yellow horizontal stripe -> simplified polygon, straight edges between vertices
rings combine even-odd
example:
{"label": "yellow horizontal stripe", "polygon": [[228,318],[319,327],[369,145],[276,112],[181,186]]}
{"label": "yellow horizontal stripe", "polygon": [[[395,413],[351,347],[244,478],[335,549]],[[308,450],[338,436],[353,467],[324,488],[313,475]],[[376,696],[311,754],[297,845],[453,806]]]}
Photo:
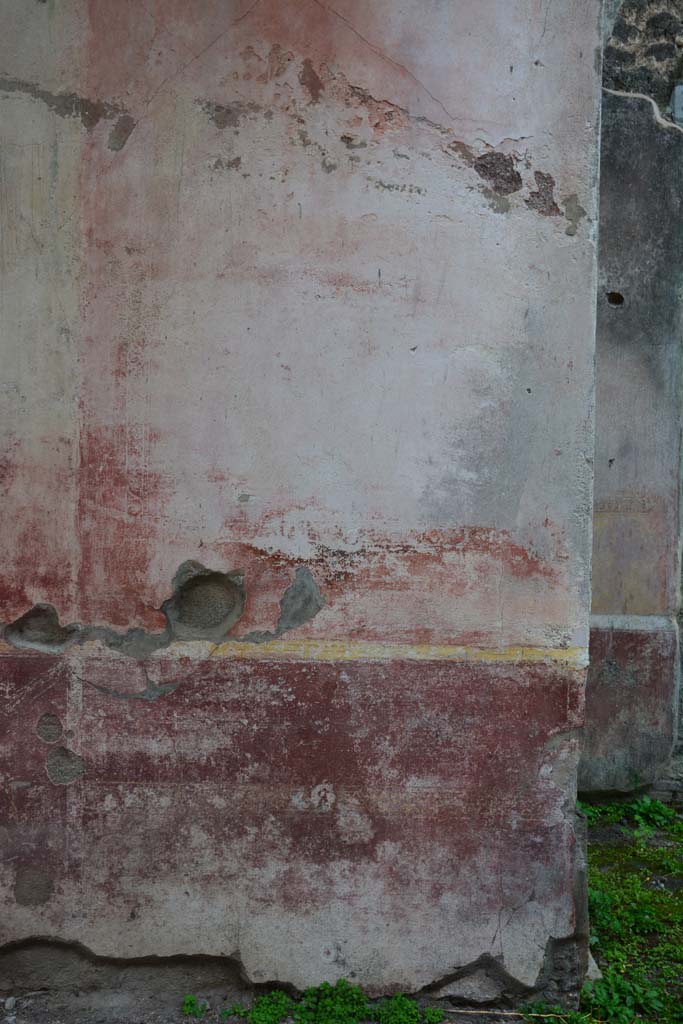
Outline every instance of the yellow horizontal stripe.
{"label": "yellow horizontal stripe", "polygon": [[409,660],[427,661],[490,662],[560,662],[582,667],[587,664],[587,651],[580,647],[556,648],[513,646],[502,648],[480,648],[468,646],[427,644],[390,643],[350,640],[301,640],[280,638],[258,644],[230,641],[215,645],[211,651],[211,658],[257,659],[290,658],[296,660],[334,662]]}
{"label": "yellow horizontal stripe", "polygon": [[[261,643],[254,643],[232,640],[217,644],[200,641],[190,643],[176,642],[155,652],[150,657],[155,658],[186,656],[198,661],[205,659],[266,660],[284,659],[309,662],[350,662],[403,660],[493,663],[560,663],[579,668],[588,665],[588,651],[581,647],[551,648],[532,646],[511,646],[503,648],[484,648],[454,645],[395,643],[354,640],[303,640],[279,638]],[[82,645],[75,645],[65,652],[67,656],[81,650],[84,654],[105,659],[108,652],[106,647],[96,643],[89,642]],[[35,652],[0,641],[0,656],[15,654],[30,656]]]}

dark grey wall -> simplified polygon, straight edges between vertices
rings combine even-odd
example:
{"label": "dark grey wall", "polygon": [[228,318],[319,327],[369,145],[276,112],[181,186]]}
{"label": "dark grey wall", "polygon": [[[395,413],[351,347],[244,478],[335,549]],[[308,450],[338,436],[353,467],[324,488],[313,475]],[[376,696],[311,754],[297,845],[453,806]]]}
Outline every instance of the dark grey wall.
{"label": "dark grey wall", "polygon": [[681,443],[681,415],[683,248],[683,130],[665,120],[651,98],[605,92],[603,104],[600,200],[600,240],[596,359],[596,429],[591,657],[587,694],[587,719],[579,787],[586,792],[627,791],[654,782],[666,764],[674,742],[679,669],[677,617],[680,605],[679,510]]}

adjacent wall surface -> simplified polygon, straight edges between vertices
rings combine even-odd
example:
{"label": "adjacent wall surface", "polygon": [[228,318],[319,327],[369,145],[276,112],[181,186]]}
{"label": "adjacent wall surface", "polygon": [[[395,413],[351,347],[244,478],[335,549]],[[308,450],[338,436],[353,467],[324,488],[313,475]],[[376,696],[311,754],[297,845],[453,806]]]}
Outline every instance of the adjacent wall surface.
{"label": "adjacent wall surface", "polygon": [[0,749],[5,943],[38,936],[78,942],[98,955],[120,957],[204,953],[236,958],[249,979],[305,985],[346,975],[376,991],[424,989],[477,1001],[540,990],[554,998],[573,998],[585,963],[584,879],[573,810],[589,626],[597,129],[600,29],[596,0],[467,0],[412,3],[300,0],[5,3],[0,82],[3,273],[2,618],[6,625],[0,677],[5,723]]}
{"label": "adjacent wall surface", "polygon": [[[606,89],[603,102],[600,195],[600,272],[597,325],[596,441],[591,658],[587,694],[587,722],[579,785],[584,792],[631,791],[655,781],[669,761],[676,733],[679,661],[677,616],[680,610],[681,358],[681,268],[683,264],[682,189],[683,129],[663,118],[653,99]],[[655,93],[665,88],[657,77]]]}

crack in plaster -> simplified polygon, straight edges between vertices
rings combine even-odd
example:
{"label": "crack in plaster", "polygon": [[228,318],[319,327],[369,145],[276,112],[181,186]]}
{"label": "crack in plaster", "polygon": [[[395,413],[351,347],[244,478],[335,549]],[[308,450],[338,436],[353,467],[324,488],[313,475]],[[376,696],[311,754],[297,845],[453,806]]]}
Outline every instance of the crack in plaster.
{"label": "crack in plaster", "polygon": [[448,110],[442,101],[430,91],[420,79],[404,65],[390,57],[360,33],[350,21],[333,8],[318,0],[312,0],[318,7],[340,20],[356,37],[364,43],[380,58],[409,76],[430,98],[434,102],[435,102],[451,121],[469,121],[473,123],[473,119],[458,117]]}
{"label": "crack in plaster", "polygon": [[[203,48],[185,62],[181,64],[170,74],[166,76],[145,102],[141,111],[130,134],[137,128],[142,121],[146,119],[149,109],[157,97],[169,83],[173,81],[206,54],[238,24],[254,11],[259,5],[262,0],[255,0],[244,13],[232,21],[229,26],[218,34]],[[110,168],[115,161],[115,157],[110,163]]]}

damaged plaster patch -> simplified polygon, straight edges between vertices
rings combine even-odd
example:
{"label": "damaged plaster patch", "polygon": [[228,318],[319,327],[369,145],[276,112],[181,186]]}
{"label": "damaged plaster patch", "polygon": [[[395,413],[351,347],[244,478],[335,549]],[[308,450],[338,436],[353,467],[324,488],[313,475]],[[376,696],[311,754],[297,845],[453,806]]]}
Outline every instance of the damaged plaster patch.
{"label": "damaged plaster patch", "polygon": [[80,779],[85,774],[85,762],[81,757],[66,747],[61,746],[51,748],[48,752],[46,760],[46,768],[49,779],[54,785],[68,785]]}
{"label": "damaged plaster patch", "polygon": [[[533,171],[533,181],[528,181],[525,167],[532,174],[528,156],[515,152],[503,152],[487,147],[485,153],[455,137],[452,130],[389,100],[376,98],[366,89],[353,84],[340,72],[334,71],[325,63],[315,64],[309,57],[296,64],[289,53],[287,64],[277,63],[278,76],[286,75],[290,63],[288,89],[297,97],[282,104],[277,96],[272,103],[276,111],[294,124],[289,141],[318,153],[318,167],[327,175],[346,165],[367,162],[368,153],[358,154],[377,144],[388,132],[395,133],[416,126],[438,136],[441,150],[475,171],[481,183],[476,187],[495,214],[505,214],[514,208],[510,197],[526,189],[526,198],[519,197],[519,204],[543,216],[558,216],[563,214],[554,197],[555,180],[543,171]],[[308,108],[315,105],[323,106],[323,102],[341,104],[354,116],[348,122],[348,130],[337,137],[346,152],[335,151],[328,130],[322,142],[311,137],[305,115]],[[245,117],[263,112],[264,107],[241,98],[224,105],[207,99],[196,99],[198,103],[217,128],[237,128]],[[421,185],[367,178],[379,190],[414,195],[426,195],[426,190]],[[570,237],[576,234],[578,220],[585,214],[576,197],[569,197],[566,215],[568,223],[565,233]],[[233,161],[222,160],[214,169],[234,169]],[[394,148],[394,157],[407,159],[408,155]],[[264,58],[250,50],[249,56],[263,62]],[[268,109],[263,116],[272,118],[274,110]],[[519,142],[523,139],[504,139],[504,143]]]}
{"label": "damaged plaster patch", "polygon": [[313,67],[311,60],[307,58],[303,62],[299,76],[299,80],[302,86],[306,89],[310,96],[310,100],[312,104],[318,103],[321,95],[324,90],[324,84]]}
{"label": "damaged plaster patch", "polygon": [[14,886],[14,897],[17,903],[23,906],[40,906],[49,901],[54,891],[53,881],[47,873],[39,868],[31,866],[17,867]]}
{"label": "damaged plaster patch", "polygon": [[223,105],[210,101],[198,101],[202,109],[217,128],[221,130],[228,128],[237,128],[243,119],[251,114],[258,113],[261,109],[256,103],[236,101],[232,103]]}
{"label": "damaged plaster patch", "polygon": [[[142,660],[176,641],[200,640],[221,643],[244,612],[246,597],[243,572],[239,570],[224,572],[209,569],[195,561],[187,561],[180,566],[173,580],[174,593],[160,606],[168,624],[162,633],[150,633],[139,627],[120,633],[106,626],[60,625],[57,612],[52,605],[36,605],[4,630],[4,640],[17,647],[62,654],[72,643],[100,642],[119,653]],[[276,639],[308,622],[324,607],[325,601],[308,567],[298,566],[294,578],[281,597],[278,623],[274,631],[256,631],[231,638],[234,642],[261,643]],[[134,695],[137,699],[154,700],[174,690],[178,684],[155,686],[148,678],[146,691]],[[103,692],[121,696],[118,692],[95,686]]]}
{"label": "damaged plaster patch", "polygon": [[577,194],[573,194],[563,199],[565,216],[569,223],[565,231],[565,235],[572,236],[576,235],[580,221],[587,215],[586,210],[579,204]]}
{"label": "damaged plaster patch", "polygon": [[520,174],[516,169],[512,155],[496,152],[488,152],[476,158],[472,164],[477,174],[489,183],[491,189],[499,195],[506,196],[518,191],[522,188],[523,182]]}
{"label": "damaged plaster patch", "polygon": [[527,206],[531,209],[544,216],[561,216],[561,211],[555,200],[554,193],[555,182],[553,178],[550,174],[539,171],[535,171],[534,176],[537,186],[537,191],[533,191],[525,201]]}
{"label": "damaged plaster patch", "polygon": [[286,589],[280,603],[280,615],[276,631],[278,635],[296,628],[313,619],[324,606],[324,601],[317,584],[309,570],[305,566],[301,566],[296,569],[294,582]]}
{"label": "damaged plaster patch", "polygon": [[500,998],[502,990],[500,980],[491,974],[483,965],[482,966],[472,972],[451,981],[430,993],[435,998],[449,998],[455,1002],[472,1003],[488,1003]]}
{"label": "damaged plaster patch", "polygon": [[109,149],[118,150],[123,147],[135,125],[135,121],[125,109],[116,104],[100,100],[94,100],[82,97],[72,92],[51,92],[30,81],[0,76],[0,92],[25,94],[41,102],[60,117],[69,118],[79,118],[84,128],[89,131],[93,130],[100,121],[118,118],[109,136]]}
{"label": "damaged plaster patch", "polygon": [[46,713],[41,716],[36,725],[36,733],[43,742],[49,743],[53,743],[57,741],[61,738],[63,730],[60,719],[55,714]]}
{"label": "damaged plaster patch", "polygon": [[[216,158],[213,164],[213,170],[237,170],[241,165],[241,156],[237,156],[232,159],[226,161],[221,157]],[[241,497],[237,499],[240,501],[245,500]]]}
{"label": "damaged plaster patch", "polygon": [[256,631],[234,639],[241,641],[253,643],[261,643],[276,639],[286,633],[303,625],[315,617],[324,606],[325,601],[310,570],[304,566],[300,566],[296,569],[294,581],[286,589],[280,601],[280,614],[275,631]]}
{"label": "damaged plaster patch", "polygon": [[61,653],[79,637],[80,627],[76,623],[61,627],[56,609],[50,604],[36,604],[22,616],[6,627],[4,636],[7,641],[16,647],[40,650],[50,653]]}
{"label": "damaged plaster patch", "polygon": [[510,201],[505,195],[501,195],[488,188],[484,188],[482,193],[486,198],[491,209],[500,214],[504,214],[509,212],[511,207]]}
{"label": "damaged plaster patch", "polygon": [[126,113],[121,115],[117,120],[109,133],[108,142],[108,148],[113,151],[120,151],[125,145],[129,137],[136,125],[136,121],[131,115]]}
{"label": "damaged plaster patch", "polygon": [[501,958],[486,953],[471,962],[458,967],[423,989],[423,993],[438,999],[448,998],[455,1005],[485,1004],[492,1001],[512,999],[517,1003],[522,993],[531,991],[528,987],[515,979],[504,967]]}

